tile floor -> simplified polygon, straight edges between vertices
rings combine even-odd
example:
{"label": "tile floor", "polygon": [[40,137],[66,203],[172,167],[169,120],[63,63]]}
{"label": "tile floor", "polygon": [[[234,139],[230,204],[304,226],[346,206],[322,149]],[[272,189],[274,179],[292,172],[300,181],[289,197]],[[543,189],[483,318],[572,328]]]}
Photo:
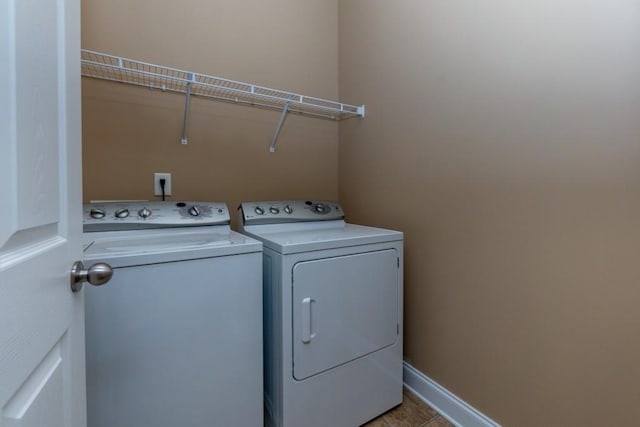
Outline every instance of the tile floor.
{"label": "tile floor", "polygon": [[397,407],[383,414],[377,418],[364,425],[363,427],[453,427],[453,425],[439,414],[432,408],[408,390],[404,388],[403,393],[403,403]]}

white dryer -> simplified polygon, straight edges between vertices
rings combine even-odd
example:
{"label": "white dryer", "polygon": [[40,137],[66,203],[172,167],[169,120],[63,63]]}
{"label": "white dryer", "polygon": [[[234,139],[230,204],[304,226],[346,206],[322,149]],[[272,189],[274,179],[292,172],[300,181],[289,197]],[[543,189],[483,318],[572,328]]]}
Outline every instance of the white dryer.
{"label": "white dryer", "polygon": [[85,286],[86,347],[88,426],[93,427],[258,426],[263,426],[262,317],[261,243],[230,230],[228,209],[224,203],[186,202],[147,202],[143,203],[93,203],[84,206],[85,249],[84,259],[91,262],[106,262],[113,267],[113,276],[110,282],[100,287]]}
{"label": "white dryer", "polygon": [[265,401],[267,425],[281,427],[355,427],[402,403],[402,386],[403,236],[400,232],[345,223],[342,208],[336,201],[270,201],[242,203],[239,209],[239,227],[242,232],[263,242],[264,329],[265,355]]}

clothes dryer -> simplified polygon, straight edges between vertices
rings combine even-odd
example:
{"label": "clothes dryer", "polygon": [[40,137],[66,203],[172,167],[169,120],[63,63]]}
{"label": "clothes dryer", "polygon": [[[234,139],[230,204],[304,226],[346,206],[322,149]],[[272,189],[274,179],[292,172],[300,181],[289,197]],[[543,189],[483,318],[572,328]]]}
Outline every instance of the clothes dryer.
{"label": "clothes dryer", "polygon": [[263,242],[264,329],[265,351],[265,401],[267,425],[281,427],[355,427],[402,403],[402,386],[403,236],[401,232],[346,223],[340,203],[329,201],[268,201],[242,203],[239,209],[239,227],[242,232]]}
{"label": "clothes dryer", "polygon": [[262,317],[261,242],[230,230],[228,209],[224,203],[194,202],[94,203],[84,206],[85,261],[110,263],[114,272],[111,281],[103,287],[85,286],[86,350],[88,427],[255,426],[263,426]]}

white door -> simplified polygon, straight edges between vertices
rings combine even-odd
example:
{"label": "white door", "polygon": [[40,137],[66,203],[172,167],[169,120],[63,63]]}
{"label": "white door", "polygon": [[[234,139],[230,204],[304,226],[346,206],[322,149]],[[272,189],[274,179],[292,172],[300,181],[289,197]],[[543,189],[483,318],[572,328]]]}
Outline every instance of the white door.
{"label": "white door", "polygon": [[33,426],[86,426],[85,405],[83,295],[70,292],[69,277],[72,262],[81,259],[81,143],[80,106],[80,27],[79,0],[0,0],[0,427]]}
{"label": "white door", "polygon": [[356,359],[395,343],[399,336],[399,306],[400,286],[398,252],[392,249],[300,262],[293,267],[293,374],[295,379],[301,380]]}

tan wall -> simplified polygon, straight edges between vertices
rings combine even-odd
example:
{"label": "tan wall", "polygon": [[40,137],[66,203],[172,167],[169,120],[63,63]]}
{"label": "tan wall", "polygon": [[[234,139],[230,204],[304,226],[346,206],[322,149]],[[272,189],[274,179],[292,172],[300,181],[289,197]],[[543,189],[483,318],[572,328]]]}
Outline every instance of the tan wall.
{"label": "tan wall", "polygon": [[[340,124],[340,148],[336,123],[292,116],[287,119],[275,156],[267,152],[279,113],[193,99],[188,146],[180,145],[183,97],[91,80],[83,80],[83,159],[85,200],[111,198],[152,198],[152,172],[172,172],[175,199],[227,200],[232,210],[240,200],[278,198],[337,198],[339,163],[340,197],[352,221],[401,229],[406,232],[406,357],[409,362],[488,415],[507,426],[635,425],[640,416],[636,383],[640,376],[639,316],[640,250],[640,53],[637,1],[491,0],[477,6],[458,0],[419,1],[345,0],[340,2],[340,99],[367,105],[367,118]],[[322,97],[338,98],[338,1],[115,1],[82,0],[82,47]]]}
{"label": "tan wall", "polygon": [[340,196],[350,220],[406,231],[406,341],[405,352],[407,361],[504,426],[566,426],[637,425],[640,419],[640,261],[640,11],[637,1],[491,0],[479,3],[459,0],[345,0],[340,2],[340,96],[367,104],[367,118],[340,124]]}
{"label": "tan wall", "polygon": [[[268,148],[280,116],[278,112],[197,99],[192,99],[188,146],[180,145],[184,102],[183,96],[84,78],[83,84],[83,164],[85,200],[123,198],[153,199],[153,172],[172,172],[173,199],[193,199],[226,201],[233,210],[241,200],[301,198],[336,198],[338,191],[338,126],[335,122],[289,115],[283,127],[275,154],[270,154]],[[317,0],[301,2],[293,0],[187,1],[118,0],[112,1],[82,0],[82,47],[88,49],[323,98],[336,99],[338,94],[338,28],[337,1]]]}

